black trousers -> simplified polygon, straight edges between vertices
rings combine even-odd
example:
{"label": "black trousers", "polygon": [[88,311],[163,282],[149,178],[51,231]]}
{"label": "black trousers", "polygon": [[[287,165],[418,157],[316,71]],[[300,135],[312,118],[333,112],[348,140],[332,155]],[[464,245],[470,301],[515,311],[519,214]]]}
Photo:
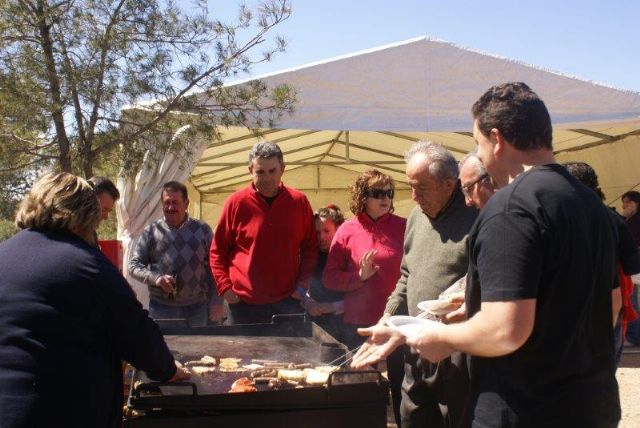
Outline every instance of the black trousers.
{"label": "black trousers", "polygon": [[304,313],[304,309],[301,306],[298,300],[291,298],[286,298],[284,300],[270,304],[254,305],[245,303],[241,301],[234,304],[229,304],[229,316],[227,320],[227,325],[238,324],[271,323],[272,315],[287,314],[291,314]]}
{"label": "black trousers", "polygon": [[466,355],[455,352],[451,357],[436,363],[421,359],[415,351],[409,350],[405,356],[405,374],[402,386],[401,412],[402,428],[456,428],[469,426],[469,376],[467,366]]}

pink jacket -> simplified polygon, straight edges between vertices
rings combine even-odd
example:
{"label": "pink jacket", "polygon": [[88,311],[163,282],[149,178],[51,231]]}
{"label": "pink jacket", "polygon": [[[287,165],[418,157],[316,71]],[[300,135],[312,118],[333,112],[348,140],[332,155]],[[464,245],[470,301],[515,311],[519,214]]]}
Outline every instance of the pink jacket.
{"label": "pink jacket", "polygon": [[[329,252],[328,259],[323,275],[323,283],[327,288],[346,292],[344,302],[344,322],[348,324],[369,325],[376,323],[383,314],[387,298],[394,289],[400,276],[400,265],[403,253],[403,243],[406,219],[392,214],[387,214],[379,218],[374,222],[367,214],[363,213],[341,225],[333,239]],[[364,254],[371,249],[376,249],[375,263],[380,267],[379,271],[366,281],[360,281],[358,273],[359,269],[359,261]]]}

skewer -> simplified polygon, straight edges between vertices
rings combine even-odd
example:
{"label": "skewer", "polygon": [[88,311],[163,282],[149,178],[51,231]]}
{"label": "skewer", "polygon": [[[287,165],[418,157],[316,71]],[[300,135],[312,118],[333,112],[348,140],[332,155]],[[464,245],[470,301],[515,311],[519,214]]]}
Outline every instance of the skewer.
{"label": "skewer", "polygon": [[[325,364],[331,366],[337,363],[340,359],[345,358],[345,361],[338,365],[337,367],[340,368],[344,367],[344,365],[348,362],[352,360],[355,355],[355,353],[359,350],[362,345],[358,346],[345,352],[345,354],[340,356],[337,358]],[[347,354],[351,354],[351,356],[347,357]]]}

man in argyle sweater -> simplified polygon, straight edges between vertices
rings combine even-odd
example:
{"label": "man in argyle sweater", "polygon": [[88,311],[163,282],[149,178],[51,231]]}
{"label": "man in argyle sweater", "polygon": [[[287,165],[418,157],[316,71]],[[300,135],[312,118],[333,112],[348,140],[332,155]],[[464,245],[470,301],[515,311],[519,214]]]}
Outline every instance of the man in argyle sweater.
{"label": "man in argyle sweater", "polygon": [[162,192],[162,203],[164,218],[149,224],[142,233],[129,264],[129,273],[135,278],[148,285],[150,294],[149,313],[155,319],[186,319],[190,326],[205,326],[208,320],[219,321],[222,315],[222,299],[217,295],[209,266],[208,252],[213,236],[211,228],[205,223],[189,217],[186,211],[189,203],[186,187],[181,183],[172,181],[164,184]]}

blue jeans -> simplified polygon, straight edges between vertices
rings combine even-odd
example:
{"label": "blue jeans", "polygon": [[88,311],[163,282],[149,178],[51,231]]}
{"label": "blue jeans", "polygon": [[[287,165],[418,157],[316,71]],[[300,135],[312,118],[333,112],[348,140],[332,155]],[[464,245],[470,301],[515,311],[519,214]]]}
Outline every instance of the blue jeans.
{"label": "blue jeans", "polygon": [[[636,346],[640,346],[640,317],[634,321],[629,323],[627,327],[626,338],[627,341]],[[634,284],[633,293],[631,297],[633,307],[636,312],[640,314],[638,298],[638,290],[639,286]]]}
{"label": "blue jeans", "polygon": [[199,327],[206,326],[208,321],[208,305],[206,301],[184,306],[173,306],[163,304],[151,299],[149,303],[149,314],[154,319],[186,319],[190,327]]}

